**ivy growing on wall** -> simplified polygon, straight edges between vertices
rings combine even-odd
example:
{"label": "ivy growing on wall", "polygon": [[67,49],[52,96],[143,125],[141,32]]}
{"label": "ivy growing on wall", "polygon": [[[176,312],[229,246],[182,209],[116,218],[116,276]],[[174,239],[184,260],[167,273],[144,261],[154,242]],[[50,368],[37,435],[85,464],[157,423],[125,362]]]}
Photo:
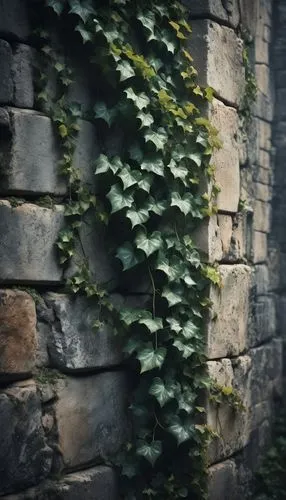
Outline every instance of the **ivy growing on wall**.
{"label": "ivy growing on wall", "polygon": [[[204,314],[209,304],[205,291],[211,282],[219,285],[220,279],[216,270],[202,262],[190,235],[202,219],[215,211],[213,171],[210,160],[214,147],[220,147],[216,132],[200,111],[212,98],[212,89],[199,87],[191,53],[191,28],[187,21],[187,12],[180,3],[166,0],[95,0],[45,0],[53,21],[40,32],[44,67],[40,68],[38,100],[42,108],[52,116],[61,145],[60,171],[69,181],[69,196],[66,202],[67,227],[59,236],[58,246],[62,265],[75,258],[77,239],[86,214],[95,213],[98,223],[105,226],[114,248],[113,254],[120,267],[119,282],[129,283],[144,282],[151,299],[142,307],[116,310],[109,299],[106,284],[94,282],[86,262],[82,263],[68,283],[70,291],[92,297],[100,304],[101,315],[95,329],[100,328],[102,321],[112,322],[124,339],[124,351],[137,378],[129,410],[132,418],[132,433],[125,447],[113,461],[118,467],[121,480],[121,494],[124,499],[202,499],[206,497],[206,445],[212,432],[205,423],[202,391],[210,387],[205,372]],[[53,33],[72,33],[73,44],[84,47],[89,59],[89,70],[97,82],[93,105],[85,116],[78,104],[71,103],[68,97],[73,83],[72,65],[62,49],[58,50]],[[100,189],[97,195],[82,181],[80,172],[74,168],[73,159],[81,116],[96,124],[101,151],[94,163],[94,176]],[[50,84],[46,68],[53,67],[57,77],[57,90]],[[117,147],[110,147],[110,137],[116,137]]]}

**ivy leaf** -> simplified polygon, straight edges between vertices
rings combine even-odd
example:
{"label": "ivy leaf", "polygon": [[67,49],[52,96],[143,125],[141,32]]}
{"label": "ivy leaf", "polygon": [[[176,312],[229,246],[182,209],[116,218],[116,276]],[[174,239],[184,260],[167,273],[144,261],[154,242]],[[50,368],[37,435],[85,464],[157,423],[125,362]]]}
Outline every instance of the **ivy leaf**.
{"label": "ivy leaf", "polygon": [[161,216],[166,209],[168,208],[167,203],[166,201],[156,201],[154,198],[150,197],[149,199],[149,203],[147,206],[148,210],[154,212],[156,215]]}
{"label": "ivy leaf", "polygon": [[163,160],[157,157],[150,158],[146,159],[141,163],[141,169],[150,172],[154,173],[159,176],[164,176],[164,165]]}
{"label": "ivy leaf", "polygon": [[123,185],[124,191],[133,185],[138,183],[139,178],[138,177],[138,173],[140,177],[140,173],[138,172],[132,172],[129,166],[127,166],[123,168],[120,173],[117,174],[120,178],[123,184]]}
{"label": "ivy leaf", "polygon": [[141,318],[138,322],[141,324],[145,325],[151,333],[153,333],[163,328],[162,318]]}
{"label": "ivy leaf", "polygon": [[133,196],[124,192],[119,184],[116,184],[112,186],[110,190],[106,196],[109,200],[111,204],[112,208],[111,214],[112,213],[114,213],[123,209],[127,207],[131,207],[133,202]]}
{"label": "ivy leaf", "polygon": [[94,39],[93,38],[91,32],[85,29],[84,25],[80,23],[75,27],[75,31],[78,31],[82,37],[83,43],[90,42]]}
{"label": "ivy leaf", "polygon": [[146,142],[151,142],[155,146],[156,150],[163,150],[166,143],[167,143],[168,137],[168,136],[165,130],[161,127],[156,132],[152,130],[147,130],[149,131],[144,132],[144,137]]}
{"label": "ivy leaf", "polygon": [[149,394],[153,395],[159,403],[162,408],[170,399],[174,398],[174,392],[175,386],[170,384],[165,385],[162,379],[158,377],[154,377],[153,381],[149,390]]}
{"label": "ivy leaf", "polygon": [[111,160],[105,155],[101,153],[95,163],[96,169],[95,173],[96,175],[105,173],[109,171],[110,169],[115,175],[119,168],[123,166],[121,161],[119,157],[115,157]]}
{"label": "ivy leaf", "polygon": [[191,438],[194,432],[194,426],[191,422],[187,421],[187,423],[183,424],[182,420],[178,416],[174,416],[173,419],[173,423],[168,427],[168,431],[177,439],[178,446],[179,445]]}
{"label": "ivy leaf", "polygon": [[161,247],[162,243],[161,233],[157,231],[153,232],[149,238],[147,238],[146,234],[142,231],[140,231],[137,235],[135,240],[136,242],[137,248],[141,249],[146,255],[148,257],[153,253],[159,249]]}
{"label": "ivy leaf", "polygon": [[144,127],[149,127],[154,123],[154,119],[152,115],[149,113],[144,113],[142,110],[141,112],[137,114],[137,118],[141,121],[141,125],[140,129]]}
{"label": "ivy leaf", "polygon": [[138,143],[134,143],[136,144],[131,145],[129,149],[128,150],[131,159],[139,163],[141,163],[143,159],[143,153]]}
{"label": "ivy leaf", "polygon": [[150,103],[150,99],[148,97],[145,93],[141,93],[137,94],[134,92],[133,88],[129,87],[128,89],[124,90],[128,99],[132,100],[137,108],[141,111],[147,107]]}
{"label": "ivy leaf", "polygon": [[148,35],[147,41],[152,41],[150,40],[155,39],[154,33],[155,23],[155,17],[151,10],[147,12],[137,14],[137,19],[141,22],[144,28],[149,32],[149,37]]}
{"label": "ivy leaf", "polygon": [[156,368],[161,368],[162,365],[166,356],[167,351],[166,348],[161,347],[161,348],[154,349],[152,343],[148,343],[146,348],[142,350],[138,353],[137,358],[141,364],[141,373],[152,370]]}
{"label": "ivy leaf", "polygon": [[130,356],[131,355],[139,350],[143,342],[133,337],[130,337],[124,347],[123,351]]}
{"label": "ivy leaf", "polygon": [[195,153],[189,153],[187,157],[193,161],[199,167],[201,166],[202,162],[202,154],[199,152]]}
{"label": "ivy leaf", "polygon": [[167,30],[163,30],[162,33],[162,35],[160,39],[161,43],[164,44],[167,49],[167,51],[173,54],[175,53],[176,45],[174,42],[173,38],[172,38]]}
{"label": "ivy leaf", "polygon": [[177,273],[173,266],[170,266],[170,265],[167,259],[160,256],[160,259],[158,259],[158,263],[157,264],[156,269],[160,270],[166,274],[166,275],[171,282],[173,280],[177,277]]}
{"label": "ivy leaf", "polygon": [[88,18],[91,14],[95,15],[95,11],[92,6],[90,2],[86,1],[74,0],[69,0],[70,8],[69,12],[76,15],[80,17],[84,23],[86,23],[88,19]]}
{"label": "ivy leaf", "polygon": [[65,2],[64,2],[61,0],[47,0],[47,6],[51,7],[57,15],[60,15],[62,12],[65,6]]}
{"label": "ivy leaf", "polygon": [[186,166],[176,164],[174,160],[171,160],[168,166],[174,178],[179,178],[183,180],[185,179],[188,173],[188,170]]}
{"label": "ivy leaf", "polygon": [[132,227],[133,228],[138,225],[144,224],[149,218],[149,215],[148,210],[144,209],[140,209],[140,210],[133,208],[127,211],[126,215],[129,219],[131,221]]}
{"label": "ivy leaf", "polygon": [[193,353],[194,355],[195,350],[191,345],[185,344],[181,341],[179,340],[175,340],[173,344],[174,346],[175,347],[181,352],[184,359],[188,359]]}
{"label": "ivy leaf", "polygon": [[164,288],[163,292],[162,293],[162,297],[166,298],[170,307],[182,302],[182,297],[178,294],[174,292],[168,288]]}
{"label": "ivy leaf", "polygon": [[169,323],[171,330],[177,332],[175,333],[180,333],[182,329],[181,325],[180,325],[179,321],[174,318],[168,318],[165,320]]}
{"label": "ivy leaf", "polygon": [[138,264],[140,261],[135,254],[132,246],[131,243],[127,242],[122,245],[122,246],[118,248],[116,255],[117,259],[118,257],[122,263],[124,271],[130,269]]}
{"label": "ivy leaf", "polygon": [[123,322],[127,325],[129,326],[133,323],[137,321],[144,315],[144,311],[143,311],[140,309],[132,309],[126,308],[121,310],[120,311],[120,317]]}
{"label": "ivy leaf", "polygon": [[122,60],[117,64],[117,69],[120,73],[120,81],[124,81],[130,78],[135,76],[135,73],[131,65],[128,61]]}
{"label": "ivy leaf", "polygon": [[110,127],[115,117],[115,113],[113,109],[108,109],[105,103],[103,102],[99,102],[94,106],[95,118],[97,119],[101,119],[105,121]]}
{"label": "ivy leaf", "polygon": [[173,192],[171,198],[171,206],[175,206],[179,208],[181,212],[183,212],[185,216],[189,213],[191,212],[192,205],[191,203],[190,194],[185,194],[182,198],[178,192]]}
{"label": "ivy leaf", "polygon": [[140,181],[138,183],[138,187],[143,190],[147,192],[148,193],[150,192],[151,184],[152,186],[153,176],[149,174],[145,174],[147,175],[142,175],[142,177]]}
{"label": "ivy leaf", "polygon": [[136,451],[138,455],[144,457],[153,467],[155,463],[157,459],[158,459],[162,452],[162,445],[161,441],[152,441],[152,443],[148,444],[144,442],[137,447],[137,451]]}

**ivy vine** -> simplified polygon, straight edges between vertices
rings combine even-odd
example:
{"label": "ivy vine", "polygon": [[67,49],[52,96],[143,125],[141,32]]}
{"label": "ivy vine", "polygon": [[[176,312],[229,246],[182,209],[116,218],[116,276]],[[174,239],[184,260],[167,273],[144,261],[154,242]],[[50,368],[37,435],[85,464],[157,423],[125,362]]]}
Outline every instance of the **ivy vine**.
{"label": "ivy vine", "polygon": [[[187,12],[180,3],[169,0],[44,0],[53,19],[39,32],[44,65],[39,67],[39,104],[53,119],[62,150],[60,169],[69,182],[69,194],[66,200],[67,228],[60,234],[58,245],[62,265],[67,265],[75,256],[78,235],[86,214],[93,212],[100,224],[105,225],[114,245],[114,256],[120,264],[120,279],[144,276],[151,299],[144,307],[117,310],[110,301],[105,283],[94,283],[85,260],[68,283],[70,290],[94,298],[100,305],[101,317],[94,329],[100,328],[101,321],[113,322],[125,341],[124,351],[135,378],[135,388],[129,410],[132,417],[132,437],[113,462],[119,469],[122,499],[206,499],[206,447],[212,432],[206,424],[202,393],[211,386],[205,368],[204,314],[209,305],[207,292],[210,282],[220,284],[218,271],[204,263],[192,240],[191,234],[203,218],[216,211],[213,175],[214,169],[210,162],[213,149],[220,146],[216,131],[200,111],[206,102],[211,102],[213,91],[198,85],[190,49],[191,28],[187,21]],[[64,32],[67,27],[77,45],[84,46],[89,57],[90,71],[97,75],[98,84],[92,109],[85,115],[78,104],[69,102],[68,91],[73,84],[72,65],[61,46],[56,44],[53,32]],[[80,172],[74,168],[73,158],[79,129],[79,120],[84,116],[97,126],[101,151],[94,165],[95,176],[101,188],[97,196],[81,179]],[[47,68],[53,68],[57,76],[57,91],[50,95]],[[120,135],[117,154],[110,154],[108,137]]]}

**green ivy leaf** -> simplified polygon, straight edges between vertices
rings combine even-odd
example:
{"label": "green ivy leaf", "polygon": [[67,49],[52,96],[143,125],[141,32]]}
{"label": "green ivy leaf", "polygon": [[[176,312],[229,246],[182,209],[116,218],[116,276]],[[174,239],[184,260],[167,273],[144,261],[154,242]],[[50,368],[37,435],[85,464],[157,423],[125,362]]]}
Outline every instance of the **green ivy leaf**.
{"label": "green ivy leaf", "polygon": [[112,186],[110,190],[106,196],[109,200],[111,204],[112,208],[112,212],[110,213],[114,213],[123,209],[127,207],[131,207],[133,202],[133,198],[132,194],[128,194],[124,192],[119,184],[116,184]]}
{"label": "green ivy leaf", "polygon": [[174,178],[181,178],[179,179],[185,180],[185,179],[189,172],[186,166],[175,164],[177,163],[173,160],[171,160],[168,166]]}
{"label": "green ivy leaf", "polygon": [[149,113],[145,113],[142,111],[137,114],[137,118],[141,121],[141,126],[140,128],[146,127],[150,127],[154,122],[154,120],[153,116]]}
{"label": "green ivy leaf", "polygon": [[151,386],[149,390],[149,394],[153,395],[159,403],[162,408],[170,399],[174,398],[175,390],[175,384],[165,384],[161,378],[157,377],[155,377],[152,382]]}
{"label": "green ivy leaf", "polygon": [[185,216],[189,213],[190,213],[192,208],[192,204],[191,199],[192,201],[192,196],[188,193],[186,193],[182,198],[181,195],[177,192],[173,192],[171,198],[171,206],[175,206],[179,208],[181,212],[183,212]]}
{"label": "green ivy leaf", "polygon": [[130,99],[140,111],[146,108],[150,104],[150,100],[146,94],[145,93],[141,93],[137,94],[134,92],[133,88],[129,87],[128,89],[124,90],[128,99]]}
{"label": "green ivy leaf", "polygon": [[154,212],[156,215],[161,216],[168,207],[167,202],[165,201],[157,201],[153,198],[151,197],[149,198],[149,202],[147,205],[147,209],[150,211]]}
{"label": "green ivy leaf", "polygon": [[161,368],[162,365],[166,356],[167,351],[166,348],[161,347],[154,350],[152,343],[148,343],[146,348],[142,350],[137,354],[137,358],[140,362],[141,366],[141,373],[152,370],[156,368]]}
{"label": "green ivy leaf", "polygon": [[149,36],[147,37],[147,41],[152,41],[150,40],[155,39],[154,33],[155,23],[155,17],[152,11],[147,11],[149,12],[140,13],[137,15],[137,19],[141,22],[144,28],[145,29],[149,32]]}
{"label": "green ivy leaf", "polygon": [[198,335],[200,331],[198,327],[190,320],[188,320],[185,324],[182,330],[182,334],[185,339],[198,338],[199,338],[199,335]]}
{"label": "green ivy leaf", "polygon": [[90,15],[94,15],[96,13],[91,3],[87,0],[83,1],[77,0],[69,0],[70,8],[69,12],[76,15],[80,17],[83,22],[86,23]]}
{"label": "green ivy leaf", "polygon": [[140,172],[132,171],[131,170],[129,166],[126,166],[117,174],[119,178],[120,176],[121,182],[122,180],[124,190],[125,190],[134,185],[138,183],[140,176]]}
{"label": "green ivy leaf", "polygon": [[124,81],[135,76],[135,73],[131,65],[128,61],[124,60],[121,60],[117,65],[117,71],[121,72],[120,73],[120,81]]}
{"label": "green ivy leaf", "polygon": [[168,136],[165,130],[161,127],[156,132],[152,130],[148,130],[144,133],[144,137],[146,142],[150,142],[155,146],[156,150],[163,150],[168,140]]}
{"label": "green ivy leaf", "polygon": [[111,161],[106,155],[102,154],[101,153],[95,163],[96,169],[95,173],[96,175],[105,173],[109,171],[110,169],[115,175],[119,168],[123,168],[123,165],[119,157],[114,157]]}
{"label": "green ivy leaf", "polygon": [[137,235],[135,240],[136,242],[137,248],[141,249],[146,255],[148,257],[153,253],[159,249],[161,247],[162,243],[161,233],[157,231],[153,232],[150,236],[149,239],[143,231],[140,231]]}
{"label": "green ivy leaf", "polygon": [[65,2],[61,0],[47,0],[47,6],[51,7],[57,15],[60,15],[62,12],[65,6]]}
{"label": "green ivy leaf", "polygon": [[188,440],[193,436],[194,432],[194,425],[188,421],[184,424],[180,418],[181,417],[175,416],[174,415],[172,424],[168,427],[168,431],[177,439],[178,446],[179,445]]}
{"label": "green ivy leaf", "polygon": [[135,266],[140,262],[140,259],[135,255],[134,250],[131,244],[132,243],[127,242],[122,245],[122,246],[118,248],[116,255],[117,259],[118,257],[122,263],[124,271],[130,269]]}
{"label": "green ivy leaf", "polygon": [[145,443],[147,442],[142,442],[137,448],[137,453],[138,455],[143,457],[153,466],[161,454],[162,452],[162,445],[161,441],[152,441],[151,444]]}
{"label": "green ivy leaf", "polygon": [[149,174],[143,174],[140,181],[138,183],[138,187],[143,190],[149,193],[150,191],[153,180],[153,176]]}
{"label": "green ivy leaf", "polygon": [[123,322],[127,325],[129,326],[133,323],[138,321],[144,314],[144,313],[145,312],[140,309],[134,309],[126,308],[120,310],[120,317]]}
{"label": "green ivy leaf", "polygon": [[175,347],[181,352],[184,359],[188,359],[190,356],[196,352],[194,348],[190,345],[189,344],[185,344],[181,341],[179,340],[175,340],[173,344],[174,346]]}
{"label": "green ivy leaf", "polygon": [[92,42],[93,38],[92,33],[85,28],[84,24],[80,23],[75,27],[75,31],[78,31],[82,37],[83,43]]}
{"label": "green ivy leaf", "polygon": [[182,297],[178,294],[174,292],[168,288],[164,288],[162,293],[162,297],[166,298],[170,307],[182,302]]}
{"label": "green ivy leaf", "polygon": [[164,164],[161,158],[155,157],[151,157],[146,159],[141,163],[141,169],[150,172],[154,173],[159,176],[164,176]]}
{"label": "green ivy leaf", "polygon": [[174,318],[168,318],[165,320],[169,323],[171,330],[177,332],[175,333],[180,333],[182,329],[182,328],[178,320]]}
{"label": "green ivy leaf", "polygon": [[144,224],[149,218],[149,215],[148,210],[144,209],[139,209],[132,208],[134,209],[129,209],[126,214],[126,215],[131,222],[133,228],[138,225]]}
{"label": "green ivy leaf", "polygon": [[108,109],[105,103],[103,102],[99,102],[94,106],[95,118],[104,120],[109,126],[111,126],[113,121],[114,121],[115,115],[114,109]]}
{"label": "green ivy leaf", "polygon": [[150,332],[153,333],[163,328],[162,318],[141,318],[138,322],[141,324],[145,325]]}

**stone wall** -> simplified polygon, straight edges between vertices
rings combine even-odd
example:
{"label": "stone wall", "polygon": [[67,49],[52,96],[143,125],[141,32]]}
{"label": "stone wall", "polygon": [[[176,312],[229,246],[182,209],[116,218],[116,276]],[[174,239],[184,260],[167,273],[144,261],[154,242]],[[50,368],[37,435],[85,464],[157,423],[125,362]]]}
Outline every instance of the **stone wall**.
{"label": "stone wall", "polygon": [[[120,446],[127,436],[127,384],[118,342],[106,324],[95,335],[91,326],[98,317],[98,311],[89,300],[71,298],[62,292],[64,279],[72,270],[63,271],[58,262],[55,245],[59,230],[64,227],[63,200],[68,188],[58,174],[58,150],[50,119],[35,108],[32,61],[37,55],[32,46],[25,2],[0,0],[0,194],[0,423],[0,497],[7,500],[50,499],[112,500],[118,498],[114,471],[103,464]],[[282,342],[279,336],[283,327],[283,317],[277,330],[275,306],[278,290],[284,286],[279,280],[278,255],[283,260],[283,233],[270,238],[273,165],[271,130],[273,115],[272,79],[269,64],[269,48],[272,24],[271,1],[184,0],[190,9],[193,31],[191,50],[201,83],[214,88],[216,97],[212,106],[207,112],[220,133],[224,148],[214,154],[217,181],[221,188],[218,198],[218,214],[207,220],[194,238],[208,262],[219,264],[223,288],[209,290],[213,304],[206,330],[209,374],[222,386],[233,386],[240,396],[246,410],[235,412],[227,405],[218,408],[208,405],[207,421],[221,436],[210,445],[209,495],[211,500],[247,499],[250,477],[270,439],[275,397],[281,393]],[[99,227],[82,235],[84,248],[96,280],[108,282],[111,289],[117,285],[116,269],[108,257],[108,246]],[[246,134],[241,131],[238,109],[245,90],[242,33],[254,41],[250,52],[259,88],[253,121]],[[91,179],[89,167],[98,153],[94,125],[82,120],[75,158],[87,179]],[[283,131],[285,127],[279,99],[283,99],[284,71],[279,74],[277,130],[275,140],[280,148],[284,145]],[[88,84],[82,79],[78,93],[84,105],[88,105]],[[282,151],[276,182],[283,192]],[[284,43],[278,39],[277,62]],[[113,300],[119,304],[128,299],[115,295]],[[52,196],[52,203],[47,204],[46,195]]]}

